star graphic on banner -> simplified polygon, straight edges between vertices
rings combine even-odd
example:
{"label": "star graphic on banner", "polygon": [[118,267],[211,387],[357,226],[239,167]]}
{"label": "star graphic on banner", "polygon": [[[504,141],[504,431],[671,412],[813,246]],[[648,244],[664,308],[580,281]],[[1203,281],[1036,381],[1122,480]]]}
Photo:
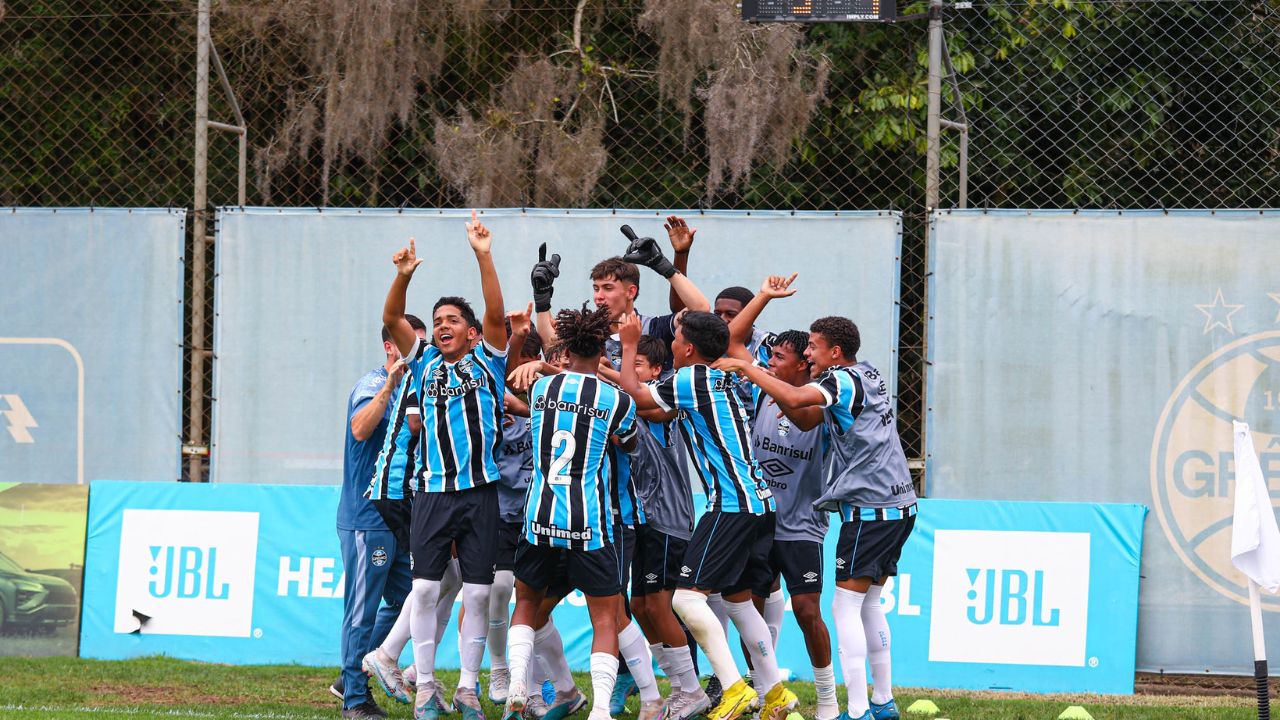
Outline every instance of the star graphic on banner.
{"label": "star graphic on banner", "polygon": [[[1279,304],[1280,304],[1280,293],[1268,293],[1268,297]],[[1280,310],[1278,311],[1275,323],[1280,323]]]}
{"label": "star graphic on banner", "polygon": [[1198,304],[1194,306],[1206,316],[1206,322],[1204,327],[1203,334],[1207,334],[1216,327],[1221,327],[1231,334],[1235,334],[1231,318],[1234,314],[1244,307],[1242,304],[1229,304],[1225,302],[1221,288],[1218,288],[1212,304]]}

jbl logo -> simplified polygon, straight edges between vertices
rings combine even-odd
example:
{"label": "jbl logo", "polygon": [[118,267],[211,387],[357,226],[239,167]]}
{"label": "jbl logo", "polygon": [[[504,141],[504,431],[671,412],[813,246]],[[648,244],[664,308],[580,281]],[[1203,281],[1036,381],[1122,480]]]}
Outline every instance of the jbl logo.
{"label": "jbl logo", "polygon": [[226,600],[229,596],[229,583],[218,582],[217,571],[218,548],[214,547],[207,548],[187,546],[153,546],[149,548],[151,557],[149,593],[153,598],[166,598],[174,596],[180,599],[190,599],[202,597],[211,600]]}
{"label": "jbl logo", "polygon": [[1060,612],[1058,608],[1045,609],[1044,604],[1044,570],[1036,570],[1029,576],[1027,571],[1016,569],[1005,569],[1001,570],[967,568],[969,581],[967,618],[970,622],[979,625],[985,625],[994,621],[1002,625],[1023,625],[1029,622],[1034,626],[1057,627],[1060,622]]}

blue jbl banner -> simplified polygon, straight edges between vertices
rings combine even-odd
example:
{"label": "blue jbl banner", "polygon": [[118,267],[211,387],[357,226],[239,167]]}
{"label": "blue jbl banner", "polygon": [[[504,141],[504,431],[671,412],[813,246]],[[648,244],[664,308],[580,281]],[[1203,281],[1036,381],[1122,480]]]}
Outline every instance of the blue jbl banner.
{"label": "blue jbl banner", "polygon": [[[1053,504],[924,500],[897,577],[887,585],[882,600],[892,630],[895,679],[914,686],[1123,693],[1132,691],[1136,630],[1138,569],[1145,507],[1130,505]],[[110,659],[157,654],[216,662],[338,664],[344,582],[336,532],[323,518],[335,517],[338,489],[330,486],[194,485],[101,482],[91,485],[82,655]],[[572,667],[585,670],[590,660],[590,625],[582,596],[574,592],[555,612]],[[810,662],[799,629],[787,614],[778,648],[779,663],[798,677],[811,678]],[[439,667],[457,667],[456,633],[451,627],[436,657]],[[836,555],[834,526],[827,539],[827,558]],[[822,601],[830,629],[830,582]]]}

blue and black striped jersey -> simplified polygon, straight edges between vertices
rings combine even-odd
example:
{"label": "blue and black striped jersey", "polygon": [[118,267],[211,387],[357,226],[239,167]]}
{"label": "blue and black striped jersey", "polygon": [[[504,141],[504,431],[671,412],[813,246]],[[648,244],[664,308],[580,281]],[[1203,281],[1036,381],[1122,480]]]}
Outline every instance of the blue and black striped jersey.
{"label": "blue and black striped jersey", "polygon": [[774,510],[771,494],[751,451],[750,432],[745,410],[737,394],[734,377],[704,364],[681,367],[671,376],[647,387],[655,401],[663,410],[679,412],[685,441],[708,497],[707,511],[740,512],[760,515]]}
{"label": "blue and black striped jersey", "polygon": [[506,353],[490,346],[483,340],[455,363],[448,363],[435,346],[420,340],[406,359],[419,395],[423,427],[420,448],[420,470],[415,489],[420,492],[449,492],[466,490],[497,481],[500,476],[497,459],[502,439],[502,415],[504,402]]}
{"label": "blue and black striped jersey", "polygon": [[412,376],[406,373],[395,393],[390,414],[390,420],[384,442],[376,461],[373,476],[364,496],[374,500],[397,500],[411,498],[416,474],[418,447],[421,435],[411,431],[408,420],[412,416],[418,416],[420,410]]}
{"label": "blue and black striped jersey", "polygon": [[529,392],[534,453],[534,469],[525,510],[525,538],[531,544],[595,551],[613,542],[612,486],[617,482],[608,454],[612,434],[626,442],[635,432],[635,406],[629,396],[592,375],[567,372],[538,379]]}

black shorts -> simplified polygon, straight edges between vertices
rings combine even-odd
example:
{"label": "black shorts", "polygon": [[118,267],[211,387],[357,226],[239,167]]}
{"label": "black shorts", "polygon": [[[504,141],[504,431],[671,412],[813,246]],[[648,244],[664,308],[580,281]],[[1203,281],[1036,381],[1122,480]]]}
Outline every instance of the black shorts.
{"label": "black shorts", "polygon": [[519,540],[522,536],[524,531],[524,522],[500,521],[498,528],[497,550],[495,566],[495,571],[510,571],[514,569],[515,555]]}
{"label": "black shorts", "polygon": [[811,593],[820,593],[822,589],[823,563],[822,557],[823,543],[815,541],[784,541],[775,539],[770,554],[770,564],[774,579],[781,575],[785,580],[788,593],[792,595]]}
{"label": "black shorts", "polygon": [[836,580],[841,581],[855,578],[866,577],[878,580],[882,577],[897,575],[897,564],[902,550],[914,527],[916,515],[898,520],[858,520],[842,523],[838,539],[836,564]]}
{"label": "black shorts", "polygon": [[622,593],[622,580],[618,573],[619,564],[615,547],[611,544],[599,549],[589,551],[549,547],[544,545],[531,545],[522,536],[516,551],[515,578],[535,589],[546,591],[548,597],[564,597],[551,593],[552,588],[567,577],[572,578],[572,584],[585,595],[595,597],[606,597]]}
{"label": "black shorts", "polygon": [[451,557],[450,547],[456,544],[461,579],[464,583],[489,584],[493,582],[497,550],[499,514],[496,485],[489,483],[477,488],[451,492],[417,492],[413,498],[411,546],[413,577],[436,581],[440,580]]}
{"label": "black shorts", "polygon": [[668,535],[648,525],[640,525],[635,528],[636,545],[631,572],[631,596],[641,596],[657,592],[674,590],[677,586],[679,569],[683,560],[688,541]]}
{"label": "black shorts", "polygon": [[410,533],[412,522],[412,498],[403,499],[388,499],[372,500],[373,504],[389,530],[394,536],[399,547],[405,549],[410,548]]}
{"label": "black shorts", "polygon": [[766,576],[772,583],[768,564],[768,557],[774,530],[774,514],[757,515],[719,511],[710,511],[699,518],[685,552],[678,579],[678,588],[695,588],[712,592],[732,593],[745,588],[758,586]]}

